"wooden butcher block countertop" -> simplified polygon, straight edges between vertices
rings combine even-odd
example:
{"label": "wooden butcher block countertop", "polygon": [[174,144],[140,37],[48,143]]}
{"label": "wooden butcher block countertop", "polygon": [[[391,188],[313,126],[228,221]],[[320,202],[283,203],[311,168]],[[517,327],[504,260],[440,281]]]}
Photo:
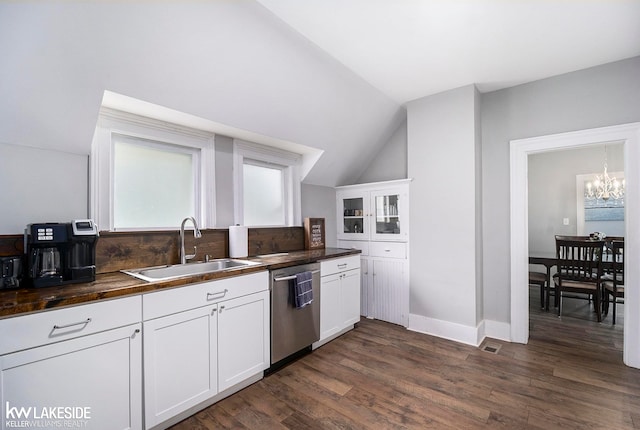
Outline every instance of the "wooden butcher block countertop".
{"label": "wooden butcher block countertop", "polygon": [[179,287],[195,283],[231,277],[266,270],[273,270],[294,265],[305,264],[360,253],[360,250],[335,248],[306,250],[256,257],[250,257],[246,259],[260,264],[216,272],[183,277],[166,281],[148,282],[136,278],[121,272],[113,272],[96,275],[95,282],[72,284],[38,288],[25,288],[9,290],[0,290],[0,318],[86,303],[94,301],[144,293],[169,288]]}

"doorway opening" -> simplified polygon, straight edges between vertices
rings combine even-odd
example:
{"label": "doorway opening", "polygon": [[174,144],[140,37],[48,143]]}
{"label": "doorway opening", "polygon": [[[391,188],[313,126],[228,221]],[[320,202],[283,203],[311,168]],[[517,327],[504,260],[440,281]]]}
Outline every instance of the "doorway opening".
{"label": "doorway opening", "polygon": [[[640,251],[640,187],[636,186],[640,183],[640,123],[628,124],[510,141],[510,218],[511,316],[511,341],[527,344],[529,336],[529,304],[528,289],[521,287],[528,284],[528,255],[529,251],[528,230],[528,155],[537,153],[562,149],[581,148],[611,142],[622,142],[624,146],[624,168],[627,185],[627,194],[625,204],[625,261],[635,261]],[[629,288],[625,293],[624,348],[623,359],[625,364],[632,367],[640,368],[640,291]],[[629,285],[637,285],[640,280],[640,266],[627,264],[625,276]]]}

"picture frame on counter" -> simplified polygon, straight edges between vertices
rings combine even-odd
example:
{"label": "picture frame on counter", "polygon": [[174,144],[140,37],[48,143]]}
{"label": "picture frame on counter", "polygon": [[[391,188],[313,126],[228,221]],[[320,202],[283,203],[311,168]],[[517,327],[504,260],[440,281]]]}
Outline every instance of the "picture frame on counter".
{"label": "picture frame on counter", "polygon": [[325,218],[310,218],[308,217],[304,219],[304,236],[305,248],[306,250],[319,249],[325,249]]}

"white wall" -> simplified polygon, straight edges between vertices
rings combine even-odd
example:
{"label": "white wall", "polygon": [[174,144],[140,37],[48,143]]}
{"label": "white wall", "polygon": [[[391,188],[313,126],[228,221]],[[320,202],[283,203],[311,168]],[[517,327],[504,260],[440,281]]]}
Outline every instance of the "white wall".
{"label": "white wall", "polygon": [[[405,120],[396,130],[393,134],[390,139],[375,156],[364,172],[358,179],[356,183],[362,183],[379,182],[398,179],[403,179],[407,178],[407,124]],[[363,156],[371,156],[371,154],[363,154]]]}
{"label": "white wall", "polygon": [[306,179],[307,183],[331,186],[354,182],[370,162],[362,154],[378,151],[405,118],[404,109],[294,31],[261,5],[251,0],[230,1],[116,2],[0,2],[0,100],[0,141],[88,155],[104,89],[241,129],[325,150],[324,154]]}
{"label": "white wall", "polygon": [[[528,236],[530,253],[540,255],[556,253],[554,235],[577,235],[577,208],[576,175],[596,173],[602,174],[604,159],[604,145],[585,148],[547,152],[529,155],[528,160],[528,199],[529,229]],[[607,145],[608,172],[624,171],[624,162],[623,145]],[[606,221],[597,226],[587,226],[587,232],[602,231],[611,236],[624,235],[624,221]],[[569,218],[569,225],[563,225],[563,218]]]}
{"label": "white wall", "polygon": [[[479,180],[477,131],[478,113],[476,102],[478,95],[475,86],[471,85],[410,102],[407,106],[408,116],[408,176],[412,178],[410,213],[411,225],[410,328],[448,337],[456,337],[460,340],[475,344],[478,311],[477,258],[477,220],[479,216],[476,184]],[[458,328],[462,333],[458,336],[447,334]]]}
{"label": "white wall", "polygon": [[566,74],[482,95],[483,201],[484,315],[486,319],[508,323],[510,319],[510,291],[509,182],[509,140],[640,121],[640,56],[631,59]]}
{"label": "white wall", "polygon": [[27,224],[46,222],[68,222],[74,219],[82,219],[88,217],[88,156],[0,143],[0,183],[2,184],[0,194],[0,234],[22,234]]}

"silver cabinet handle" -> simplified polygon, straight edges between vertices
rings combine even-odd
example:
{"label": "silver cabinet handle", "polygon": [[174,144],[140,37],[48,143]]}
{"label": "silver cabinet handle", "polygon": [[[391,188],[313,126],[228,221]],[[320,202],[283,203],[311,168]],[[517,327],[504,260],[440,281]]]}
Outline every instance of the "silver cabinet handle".
{"label": "silver cabinet handle", "polygon": [[221,314],[224,309],[225,307],[223,304],[220,308],[220,312]]}
{"label": "silver cabinet handle", "polygon": [[[296,279],[296,275],[293,275],[289,276],[275,278],[273,279],[275,282],[291,280]],[[310,273],[314,274],[318,273],[321,271],[319,270],[315,270]]]}
{"label": "silver cabinet handle", "polygon": [[348,264],[346,263],[341,263],[343,264],[338,264],[337,267],[341,269],[346,268]]}
{"label": "silver cabinet handle", "polygon": [[228,292],[228,289],[223,290],[225,291],[220,291],[212,293],[207,293],[207,300],[211,300],[212,299],[225,297],[227,292]]}
{"label": "silver cabinet handle", "polygon": [[91,318],[87,318],[86,320],[74,323],[72,323],[64,325],[57,325],[57,324],[53,326],[53,330],[69,328],[75,326],[81,325],[85,325],[89,324],[92,320]]}

